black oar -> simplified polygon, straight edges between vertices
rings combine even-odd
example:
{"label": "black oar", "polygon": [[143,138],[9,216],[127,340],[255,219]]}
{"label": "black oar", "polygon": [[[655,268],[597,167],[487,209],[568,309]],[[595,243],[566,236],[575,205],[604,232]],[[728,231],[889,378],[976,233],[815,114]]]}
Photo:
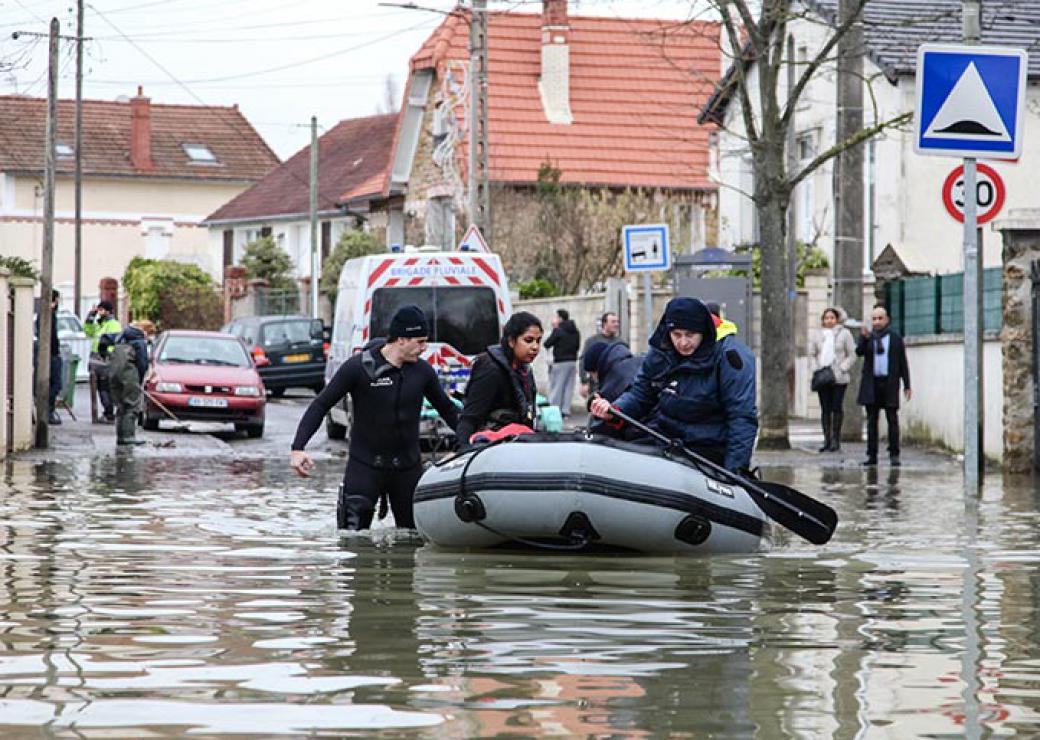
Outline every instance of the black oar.
{"label": "black oar", "polygon": [[830,540],[837,523],[837,514],[832,508],[794,489],[779,483],[756,480],[737,475],[687,448],[677,440],[673,440],[624,413],[612,407],[610,413],[668,446],[679,451],[697,464],[710,470],[714,476],[744,488],[749,493],[764,513],[776,522],[814,544],[824,544]]}

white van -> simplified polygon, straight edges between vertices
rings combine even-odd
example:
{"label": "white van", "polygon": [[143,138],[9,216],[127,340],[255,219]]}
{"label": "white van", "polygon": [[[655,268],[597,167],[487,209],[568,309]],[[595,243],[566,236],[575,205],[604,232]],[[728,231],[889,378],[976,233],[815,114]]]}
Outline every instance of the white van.
{"label": "white van", "polygon": [[[414,251],[371,255],[346,261],[340,275],[325,380],[330,379],[342,364],[374,338],[385,337],[392,315],[401,305],[416,304],[425,312],[431,328],[429,347],[424,358],[436,368],[448,392],[464,390],[473,358],[500,340],[502,328],[512,312],[507,278],[498,255],[482,252],[438,251],[428,246]],[[331,439],[344,439],[353,421],[348,398],[331,410],[326,420],[326,431]]]}

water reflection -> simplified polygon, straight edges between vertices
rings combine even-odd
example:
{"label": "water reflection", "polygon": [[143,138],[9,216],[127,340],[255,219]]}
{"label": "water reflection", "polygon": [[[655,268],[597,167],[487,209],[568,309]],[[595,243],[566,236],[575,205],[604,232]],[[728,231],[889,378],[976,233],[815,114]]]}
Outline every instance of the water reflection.
{"label": "water reflection", "polygon": [[341,463],[320,467],[316,486],[291,479],[280,463],[136,459],[120,456],[55,465],[9,464],[0,485],[0,734],[66,733],[97,734],[435,734],[439,736],[611,736],[832,737],[1040,733],[1040,595],[1038,491],[1032,480],[990,480],[976,511],[966,516],[955,470],[776,469],[768,474],[834,504],[843,519],[835,540],[822,550],[788,538],[768,554],[708,559],[438,552],[393,529],[337,537],[331,514]]}

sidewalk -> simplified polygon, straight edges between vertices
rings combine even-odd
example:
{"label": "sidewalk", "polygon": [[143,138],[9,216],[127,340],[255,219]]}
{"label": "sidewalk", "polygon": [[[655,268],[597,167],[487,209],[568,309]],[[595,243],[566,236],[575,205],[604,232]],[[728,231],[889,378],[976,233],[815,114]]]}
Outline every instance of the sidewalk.
{"label": "sidewalk", "polygon": [[115,425],[102,423],[92,424],[91,419],[88,383],[78,383],[73,408],[75,419],[62,407],[57,412],[63,424],[51,426],[49,430],[49,448],[41,450],[33,449],[18,454],[17,458],[23,460],[48,460],[106,456],[132,452],[135,456],[160,457],[172,457],[203,454],[212,456],[232,453],[232,449],[225,441],[211,434],[187,434],[176,431],[147,432],[139,427],[137,431],[137,439],[145,440],[146,444],[134,447],[120,447],[116,445]]}
{"label": "sidewalk", "polygon": [[[236,440],[226,425],[192,423],[190,433],[169,424],[155,433],[138,428],[137,437],[147,443],[136,447],[118,447],[115,442],[115,426],[111,424],[92,424],[90,420],[89,386],[82,383],[77,386],[74,408],[75,420],[62,408],[58,412],[63,424],[50,428],[50,448],[43,450],[31,450],[17,454],[18,459],[37,461],[132,454],[136,457],[234,456],[243,457],[286,455],[297,419],[309,399],[288,399],[278,404],[268,403],[268,427],[262,440]],[[819,420],[791,418],[789,422],[791,449],[782,451],[755,451],[752,461],[753,466],[778,467],[825,467],[831,469],[858,469],[865,456],[865,443],[843,443],[840,453],[816,453],[823,440]],[[960,465],[953,454],[913,446],[904,446],[901,459],[903,469],[933,469]],[[318,431],[309,447],[315,457],[341,457],[346,452],[342,443],[326,441],[323,431]],[[576,408],[564,427],[569,430],[584,426],[588,414]],[[888,461],[883,438],[878,467],[887,469]],[[231,445],[225,438],[233,438]]]}

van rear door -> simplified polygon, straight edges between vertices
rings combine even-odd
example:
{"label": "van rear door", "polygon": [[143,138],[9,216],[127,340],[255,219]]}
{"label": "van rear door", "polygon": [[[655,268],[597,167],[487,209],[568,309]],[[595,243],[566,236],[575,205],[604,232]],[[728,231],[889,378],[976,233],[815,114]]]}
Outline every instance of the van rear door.
{"label": "van rear door", "polygon": [[402,306],[412,304],[420,307],[431,323],[430,342],[447,344],[464,355],[472,356],[485,351],[488,346],[498,341],[500,332],[496,293],[491,287],[480,285],[451,286],[381,287],[373,291],[369,337],[386,337],[392,316]]}

